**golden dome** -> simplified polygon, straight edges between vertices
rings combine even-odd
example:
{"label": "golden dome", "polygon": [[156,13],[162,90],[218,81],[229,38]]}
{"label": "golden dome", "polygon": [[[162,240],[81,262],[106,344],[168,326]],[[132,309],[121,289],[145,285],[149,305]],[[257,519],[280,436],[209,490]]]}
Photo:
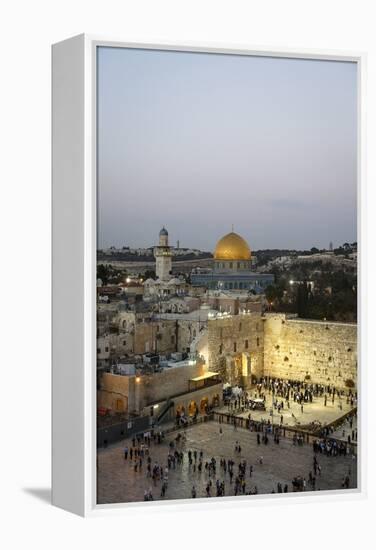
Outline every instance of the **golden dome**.
{"label": "golden dome", "polygon": [[251,260],[251,251],[246,241],[240,236],[234,232],[230,232],[219,240],[216,246],[214,253],[214,258],[217,260]]}

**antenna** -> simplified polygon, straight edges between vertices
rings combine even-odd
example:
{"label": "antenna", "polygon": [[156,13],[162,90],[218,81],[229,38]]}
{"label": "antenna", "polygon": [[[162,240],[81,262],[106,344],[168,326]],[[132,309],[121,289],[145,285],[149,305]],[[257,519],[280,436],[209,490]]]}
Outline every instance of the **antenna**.
{"label": "antenna", "polygon": [[231,229],[232,227],[232,232],[234,232],[234,224],[232,224]]}

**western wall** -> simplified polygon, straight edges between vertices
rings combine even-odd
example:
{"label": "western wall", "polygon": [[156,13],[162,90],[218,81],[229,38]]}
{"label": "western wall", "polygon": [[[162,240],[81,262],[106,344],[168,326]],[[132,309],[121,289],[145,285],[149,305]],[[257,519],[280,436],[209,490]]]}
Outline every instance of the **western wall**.
{"label": "western wall", "polygon": [[310,382],[328,385],[333,385],[338,388],[356,387],[357,381],[357,324],[352,324],[287,318],[285,314],[266,314],[264,322],[264,374],[270,376],[298,380],[306,380]]}
{"label": "western wall", "polygon": [[234,384],[250,385],[252,377],[268,376],[296,380],[302,380],[334,386],[338,388],[356,388],[357,380],[357,324],[350,324],[289,318],[284,314],[267,314],[263,316],[256,314],[223,317],[209,321],[208,328],[209,369],[220,373],[224,381]]}

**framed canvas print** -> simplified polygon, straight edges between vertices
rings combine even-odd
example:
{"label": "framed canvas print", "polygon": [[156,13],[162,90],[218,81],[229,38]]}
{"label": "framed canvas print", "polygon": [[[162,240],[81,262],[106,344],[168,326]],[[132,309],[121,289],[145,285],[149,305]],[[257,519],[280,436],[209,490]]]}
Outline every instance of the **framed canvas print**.
{"label": "framed canvas print", "polygon": [[326,52],[264,51],[208,45],[171,45],[129,44],[81,35],[53,45],[53,159],[53,503],[83,516],[125,506],[187,505],[208,506],[229,499],[251,505],[262,499],[335,499],[364,494],[364,361],[361,354],[364,282],[360,265],[364,248],[362,204],[363,145],[362,102],[364,55]]}

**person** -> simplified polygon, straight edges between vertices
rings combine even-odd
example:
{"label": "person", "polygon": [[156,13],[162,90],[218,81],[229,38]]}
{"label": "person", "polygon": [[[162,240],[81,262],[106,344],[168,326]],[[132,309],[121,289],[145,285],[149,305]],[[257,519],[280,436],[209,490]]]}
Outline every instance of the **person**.
{"label": "person", "polygon": [[124,459],[127,460],[128,454],[128,447],[126,446],[124,450]]}
{"label": "person", "polygon": [[194,485],[193,485],[191,493],[192,494],[192,498],[196,498],[196,489]]}

